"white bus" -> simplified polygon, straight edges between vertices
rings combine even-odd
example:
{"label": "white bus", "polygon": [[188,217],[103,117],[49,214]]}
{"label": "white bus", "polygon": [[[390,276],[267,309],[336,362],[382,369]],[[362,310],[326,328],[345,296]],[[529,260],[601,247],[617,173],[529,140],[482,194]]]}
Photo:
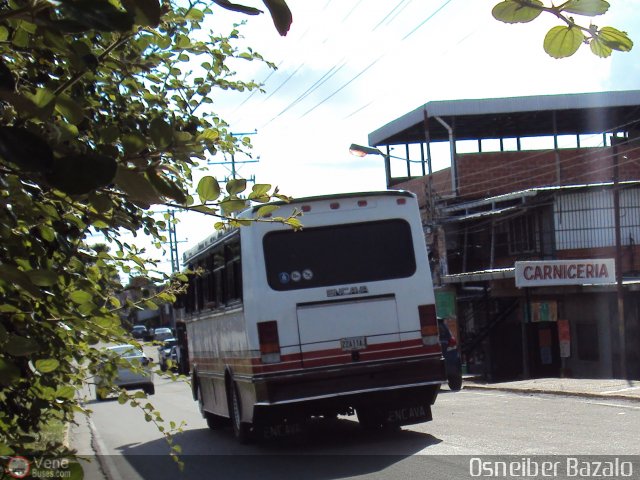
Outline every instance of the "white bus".
{"label": "white bus", "polygon": [[[309,197],[281,205],[276,215],[285,217],[295,209],[303,212],[303,229],[297,231],[276,222],[259,223],[211,236],[184,254],[186,267],[194,270],[201,267],[205,274],[194,276],[185,299],[183,318],[186,327],[193,393],[210,428],[218,428],[230,419],[237,440],[246,441],[253,432],[269,435],[296,430],[302,421],[312,416],[332,417],[356,412],[361,425],[371,428],[431,421],[431,407],[446,376],[439,342],[433,291],[421,221],[415,195],[401,190]],[[243,212],[244,217],[255,215],[256,208]]]}

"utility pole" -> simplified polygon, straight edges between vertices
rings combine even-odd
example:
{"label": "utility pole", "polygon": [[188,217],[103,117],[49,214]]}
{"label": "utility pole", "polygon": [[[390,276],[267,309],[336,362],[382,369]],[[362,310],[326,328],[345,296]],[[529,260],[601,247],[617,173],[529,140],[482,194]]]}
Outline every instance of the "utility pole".
{"label": "utility pole", "polygon": [[[208,165],[223,165],[229,170],[231,175],[224,180],[227,181],[231,179],[236,180],[238,177],[237,168],[235,167],[239,164],[256,163],[260,160],[248,160],[236,161],[235,157],[235,153],[231,153],[231,162],[226,161],[222,162],[207,162]],[[231,135],[235,137],[238,136],[246,136],[253,135],[257,134],[257,129],[252,132],[239,132],[237,133],[231,132]],[[246,180],[255,183],[255,176],[252,176]]]}
{"label": "utility pole", "polygon": [[613,200],[614,214],[615,236],[615,257],[616,279],[618,336],[619,350],[619,373],[621,378],[627,378],[626,351],[626,340],[625,321],[623,277],[622,273],[622,247],[620,217],[620,198],[618,145],[626,143],[626,138],[618,136],[614,134],[611,139],[613,166]]}
{"label": "utility pole", "polygon": [[169,242],[171,263],[171,267],[172,273],[176,273],[180,270],[178,253],[177,242],[177,238],[176,227],[174,222],[175,218],[175,213],[173,210],[169,210],[169,220],[168,224]]}

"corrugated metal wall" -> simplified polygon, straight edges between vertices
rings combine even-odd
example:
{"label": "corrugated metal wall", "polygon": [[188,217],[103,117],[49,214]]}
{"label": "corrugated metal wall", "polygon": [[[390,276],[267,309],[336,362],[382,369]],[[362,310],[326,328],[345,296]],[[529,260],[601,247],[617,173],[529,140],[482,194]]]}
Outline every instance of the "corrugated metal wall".
{"label": "corrugated metal wall", "polygon": [[[554,221],[556,250],[609,247],[615,246],[615,224],[613,202],[613,192],[610,188],[605,190],[574,193],[563,193],[558,195],[554,203]],[[640,188],[628,188],[620,190],[620,205],[621,237],[623,245],[636,244],[640,242]]]}

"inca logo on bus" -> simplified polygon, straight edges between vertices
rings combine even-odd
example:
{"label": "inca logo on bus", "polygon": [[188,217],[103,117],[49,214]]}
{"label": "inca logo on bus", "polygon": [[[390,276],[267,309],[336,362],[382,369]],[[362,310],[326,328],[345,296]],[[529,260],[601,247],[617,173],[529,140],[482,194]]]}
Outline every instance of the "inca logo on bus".
{"label": "inca logo on bus", "polygon": [[335,297],[351,295],[364,294],[368,293],[368,286],[353,286],[351,287],[332,288],[327,290],[327,297]]}

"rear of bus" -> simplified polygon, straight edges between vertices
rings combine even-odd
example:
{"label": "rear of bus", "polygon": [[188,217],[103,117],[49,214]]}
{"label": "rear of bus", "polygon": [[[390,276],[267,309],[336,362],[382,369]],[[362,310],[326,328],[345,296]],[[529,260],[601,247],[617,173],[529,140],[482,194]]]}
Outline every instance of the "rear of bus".
{"label": "rear of bus", "polygon": [[246,289],[244,306],[249,343],[261,356],[253,361],[251,401],[242,402],[254,404],[251,422],[269,424],[317,415],[332,416],[357,412],[360,423],[370,427],[392,424],[403,425],[431,420],[431,407],[446,376],[439,343],[433,290],[421,220],[415,195],[407,192],[387,191],[308,198],[284,205],[275,214],[284,216],[296,209],[303,212],[301,232],[276,224],[261,223],[245,230],[243,238],[243,272]]}

